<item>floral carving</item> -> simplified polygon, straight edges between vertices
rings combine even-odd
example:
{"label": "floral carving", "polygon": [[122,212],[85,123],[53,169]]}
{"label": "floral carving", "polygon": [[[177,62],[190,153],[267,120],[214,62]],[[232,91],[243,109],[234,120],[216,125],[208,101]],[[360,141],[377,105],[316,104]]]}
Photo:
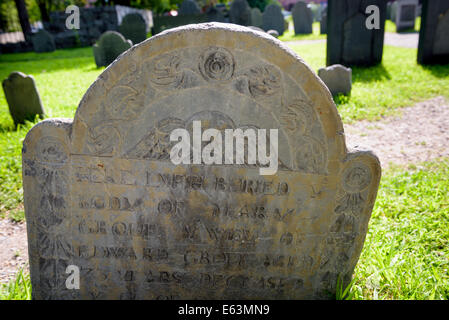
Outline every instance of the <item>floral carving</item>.
{"label": "floral carving", "polygon": [[248,78],[249,88],[251,95],[255,98],[262,96],[270,96],[276,93],[281,87],[281,74],[274,66],[268,65],[258,66],[250,69],[246,74]]}

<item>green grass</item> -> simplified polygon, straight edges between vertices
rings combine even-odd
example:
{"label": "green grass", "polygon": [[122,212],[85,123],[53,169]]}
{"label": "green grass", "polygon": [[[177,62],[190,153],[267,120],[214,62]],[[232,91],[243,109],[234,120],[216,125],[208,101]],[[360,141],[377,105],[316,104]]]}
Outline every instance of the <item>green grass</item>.
{"label": "green grass", "polygon": [[29,274],[24,274],[21,269],[16,276],[16,278],[8,283],[9,284],[4,284],[0,286],[0,300],[31,300],[31,284]]}
{"label": "green grass", "polygon": [[288,31],[285,31],[283,35],[278,38],[279,40],[283,41],[304,40],[315,40],[326,39],[326,34],[320,34],[320,23],[318,22],[314,22],[312,26],[313,31],[312,34],[296,35],[295,35],[292,22],[291,24],[290,22],[290,27]]}
{"label": "green grass", "polygon": [[[406,168],[392,168],[383,174],[376,202],[369,225],[369,229],[361,256],[355,270],[352,285],[346,288],[338,286],[336,299],[449,299],[449,199],[449,158],[417,166],[410,166]],[[19,273],[16,280],[0,289],[0,299],[22,299],[29,298],[30,278]]]}

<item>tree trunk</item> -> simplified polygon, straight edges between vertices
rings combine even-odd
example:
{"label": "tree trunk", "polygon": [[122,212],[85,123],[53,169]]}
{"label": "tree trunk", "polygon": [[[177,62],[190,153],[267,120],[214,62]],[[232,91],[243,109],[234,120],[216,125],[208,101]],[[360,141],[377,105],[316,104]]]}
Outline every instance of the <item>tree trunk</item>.
{"label": "tree trunk", "polygon": [[43,0],[39,0],[41,1],[35,1],[38,3],[39,11],[40,9],[41,18],[42,22],[49,22],[50,20],[46,5],[45,1]]}
{"label": "tree trunk", "polygon": [[24,0],[14,0],[17,8],[19,19],[23,34],[26,41],[30,41],[31,39],[31,28],[28,14],[25,2]]}

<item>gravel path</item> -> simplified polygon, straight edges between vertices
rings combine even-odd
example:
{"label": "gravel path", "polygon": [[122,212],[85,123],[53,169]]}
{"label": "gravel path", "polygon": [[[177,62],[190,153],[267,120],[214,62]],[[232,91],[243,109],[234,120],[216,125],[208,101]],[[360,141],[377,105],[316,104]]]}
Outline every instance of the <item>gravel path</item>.
{"label": "gravel path", "polygon": [[[449,157],[449,103],[443,97],[439,97],[417,104],[415,106],[402,109],[402,115],[397,117],[389,117],[376,122],[362,121],[344,126],[348,148],[359,146],[374,151],[380,159],[383,168],[387,167],[392,163],[402,165],[420,162],[442,157]],[[2,219],[0,223],[0,282],[5,282],[13,278],[19,267],[23,267],[27,270],[28,253],[25,223],[14,223],[7,219]]]}

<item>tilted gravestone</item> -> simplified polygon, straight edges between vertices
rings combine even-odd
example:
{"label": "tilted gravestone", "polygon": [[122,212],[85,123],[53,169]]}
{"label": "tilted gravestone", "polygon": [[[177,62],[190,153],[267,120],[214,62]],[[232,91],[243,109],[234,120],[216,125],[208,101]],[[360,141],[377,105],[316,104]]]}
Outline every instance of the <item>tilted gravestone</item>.
{"label": "tilted gravestone", "polygon": [[[327,11],[327,65],[340,64],[347,66],[357,65],[366,66],[375,65],[381,62],[382,58],[385,26],[386,4],[385,0],[373,0],[368,2],[363,0],[329,0]],[[379,9],[379,28],[368,29],[365,24],[368,16],[365,12],[368,5],[376,5]]]}
{"label": "tilted gravestone", "polygon": [[295,34],[312,34],[312,29],[313,17],[311,9],[307,7],[307,3],[300,1],[293,6],[292,10],[292,14],[294,26]]}
{"label": "tilted gravestone", "polygon": [[184,0],[179,7],[179,15],[192,15],[201,13],[201,11],[196,1],[192,0]]}
{"label": "tilted gravestone", "polygon": [[123,19],[121,24],[119,28],[120,33],[127,39],[131,40],[133,44],[137,44],[143,41],[147,38],[147,26],[145,21],[143,17],[138,13],[131,13],[126,15]]}
{"label": "tilted gravestone", "polygon": [[419,0],[397,0],[396,5],[394,17],[397,31],[401,31],[407,29],[414,29],[418,5],[419,5]]}
{"label": "tilted gravestone", "polygon": [[7,79],[3,80],[2,84],[6,100],[8,104],[10,113],[13,119],[15,127],[20,123],[25,123],[25,121],[34,121],[37,115],[42,118],[44,114],[44,110],[34,79],[31,75],[27,75],[20,72],[12,72]]}
{"label": "tilted gravestone", "polygon": [[421,24],[419,36],[418,55],[418,62],[422,64],[445,64],[449,63],[449,1],[443,0],[436,0],[432,1],[424,1],[422,9]]}
{"label": "tilted gravestone", "polygon": [[261,28],[263,24],[262,15],[262,14],[259,8],[252,8],[251,11],[251,25],[257,27]]}
{"label": "tilted gravestone", "polygon": [[[231,24],[210,23],[170,29],[134,47],[103,72],[84,95],[73,119],[52,119],[41,122],[30,130],[25,139],[23,149],[23,173],[24,201],[28,232],[32,294],[34,299],[235,299],[329,298],[336,289],[337,277],[345,285],[349,281],[362,249],[380,178],[380,166],[377,157],[367,151],[347,151],[342,123],[331,95],[316,75],[302,60],[279,41],[265,34]],[[270,175],[261,175],[265,161],[250,162],[247,153],[238,164],[232,164],[234,149],[203,149],[203,160],[196,158],[203,145],[194,135],[193,155],[194,164],[174,164],[170,159],[173,145],[170,136],[175,129],[194,133],[207,128],[215,129],[215,136],[240,128],[244,135],[259,132],[259,143],[268,143],[279,169]],[[66,288],[66,269],[70,264],[80,269],[80,290]],[[226,165],[204,163],[212,153],[220,162],[225,154]],[[277,130],[269,139],[258,129]],[[242,135],[235,144],[246,146]],[[278,140],[278,153],[271,150]]]}
{"label": "tilted gravestone", "polygon": [[245,26],[251,25],[251,10],[246,0],[234,0],[231,5],[230,7],[229,16],[230,23],[232,23]]}
{"label": "tilted gravestone", "polygon": [[336,64],[338,65],[334,65],[324,68],[320,68],[318,71],[318,75],[328,88],[332,95],[343,94],[347,95],[350,94],[352,86],[352,69]]}
{"label": "tilted gravestone", "polygon": [[93,45],[93,51],[95,60],[97,67],[107,66],[111,63],[122,53],[132,47],[132,40],[126,40],[120,33],[113,31],[108,31],[103,33],[96,44]]}
{"label": "tilted gravestone", "polygon": [[276,30],[281,36],[284,32],[285,24],[284,17],[282,14],[281,8],[277,5],[273,4],[269,4],[265,9],[262,16],[262,27],[265,31],[272,30]]}
{"label": "tilted gravestone", "polygon": [[31,37],[32,42],[34,51],[38,53],[55,51],[55,44],[53,36],[50,33],[43,29],[40,30],[31,36],[33,37]]}

